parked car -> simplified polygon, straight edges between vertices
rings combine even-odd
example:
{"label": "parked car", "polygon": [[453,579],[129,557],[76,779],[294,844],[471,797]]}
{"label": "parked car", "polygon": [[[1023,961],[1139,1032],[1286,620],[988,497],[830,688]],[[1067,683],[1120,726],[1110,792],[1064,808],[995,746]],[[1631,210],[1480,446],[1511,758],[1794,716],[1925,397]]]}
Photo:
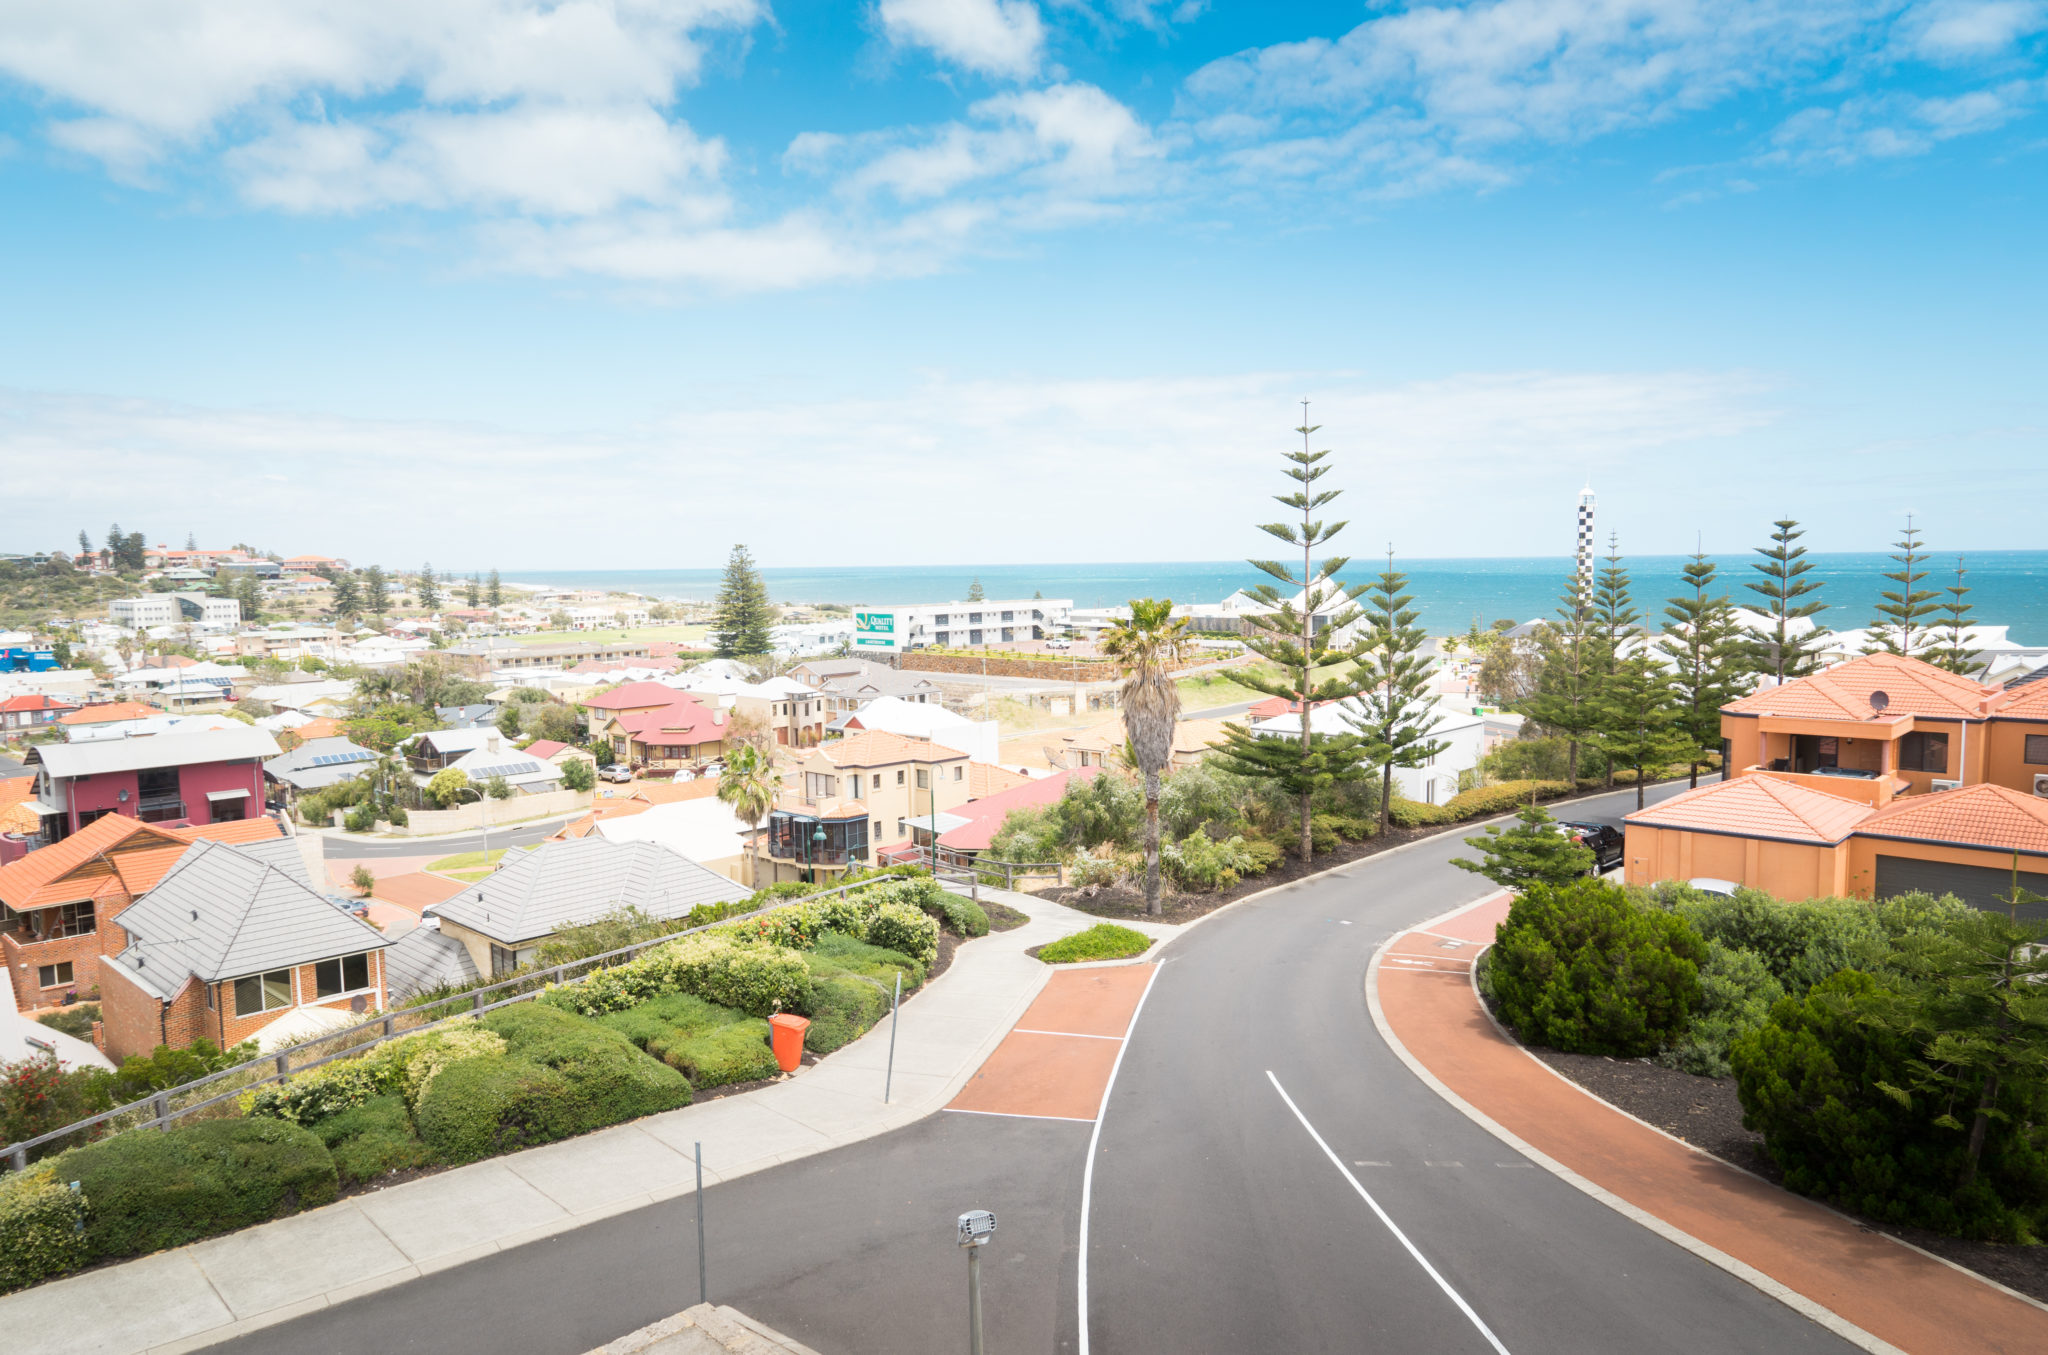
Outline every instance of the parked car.
{"label": "parked car", "polygon": [[1066,650],[1071,649],[1072,643],[1069,639],[1062,637],[1049,638],[1045,643],[1048,650]]}
{"label": "parked car", "polygon": [[1736,882],[1712,877],[1697,877],[1687,881],[1688,886],[1697,891],[1709,894],[1732,898],[1739,886]]}
{"label": "parked car", "polygon": [[624,764],[613,763],[606,766],[600,770],[599,775],[601,779],[611,782],[630,782],[632,778],[632,770]]}
{"label": "parked car", "polygon": [[1578,821],[1560,821],[1558,826],[1576,842],[1592,850],[1595,855],[1594,874],[1601,874],[1623,863],[1625,849],[1625,837],[1621,830],[1607,824]]}

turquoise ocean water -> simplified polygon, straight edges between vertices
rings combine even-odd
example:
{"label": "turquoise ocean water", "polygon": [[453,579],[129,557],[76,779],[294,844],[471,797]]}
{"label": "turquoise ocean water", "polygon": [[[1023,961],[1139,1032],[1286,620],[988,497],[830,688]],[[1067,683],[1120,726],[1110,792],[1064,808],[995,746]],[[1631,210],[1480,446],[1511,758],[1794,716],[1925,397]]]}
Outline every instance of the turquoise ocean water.
{"label": "turquoise ocean water", "polygon": [[[1213,602],[1264,578],[1241,561],[888,567],[762,568],[774,599],[790,603],[894,604],[960,600],[977,577],[990,599],[1029,598],[1035,591],[1085,607],[1115,605],[1134,597],[1169,597],[1180,602]],[[1551,614],[1571,567],[1566,558],[1400,560],[1426,627],[1434,634],[1463,629],[1475,617],[1484,625],[1497,618],[1526,620]],[[1989,551],[1967,556],[1967,576],[1976,622],[2008,625],[2015,641],[2048,643],[2048,551]],[[1867,625],[1891,563],[1884,554],[1814,554],[1811,577],[1825,585],[1819,597],[1830,605],[1820,620],[1834,629]],[[631,592],[658,598],[707,600],[716,594],[719,570],[581,571],[505,572],[507,582]],[[1627,561],[1638,606],[1654,612],[1681,587],[1684,557],[1636,557]],[[1742,585],[1760,577],[1749,567],[1753,557],[1720,557],[1722,584],[1738,603],[1755,598]],[[1952,583],[1953,555],[1935,558],[1929,588]],[[1354,561],[1345,577],[1361,583],[1376,569],[1374,561]]]}

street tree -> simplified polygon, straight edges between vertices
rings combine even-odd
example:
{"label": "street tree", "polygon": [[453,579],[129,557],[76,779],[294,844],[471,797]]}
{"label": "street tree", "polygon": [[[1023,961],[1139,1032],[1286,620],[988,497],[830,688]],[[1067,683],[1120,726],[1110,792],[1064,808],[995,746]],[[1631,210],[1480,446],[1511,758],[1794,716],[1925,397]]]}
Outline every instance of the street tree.
{"label": "street tree", "polygon": [[1671,686],[1676,708],[1674,732],[1682,737],[1689,766],[1689,785],[1697,788],[1699,768],[1721,747],[1720,708],[1740,694],[1747,659],[1727,593],[1713,593],[1718,567],[1699,550],[1683,568],[1687,591],[1666,601],[1662,646],[1674,665]]}
{"label": "street tree", "polygon": [[980,602],[985,600],[985,592],[980,581],[977,576],[971,583],[964,600],[972,602]]}
{"label": "street tree", "polygon": [[489,573],[485,586],[485,603],[494,610],[502,605],[504,600],[502,583],[498,569],[494,567]]}
{"label": "street tree", "polygon": [[1873,643],[1865,651],[1910,656],[1930,642],[1940,590],[1925,587],[1927,554],[1922,550],[1918,532],[1908,514],[1902,539],[1894,544],[1898,553],[1889,556],[1899,567],[1883,575],[1897,587],[1881,591],[1875,617],[1868,628]]}
{"label": "street tree", "polygon": [[477,609],[482,603],[482,586],[479,578],[474,572],[466,582],[464,598],[466,607],[470,609]]}
{"label": "street tree", "polygon": [[1170,762],[1181,703],[1171,673],[1188,642],[1185,620],[1174,619],[1172,600],[1132,599],[1129,618],[1116,621],[1103,635],[1100,652],[1122,665],[1121,705],[1131,759],[1143,778],[1145,797],[1145,897],[1148,914],[1161,915],[1159,813],[1162,774]]}
{"label": "street tree", "polygon": [[772,612],[768,591],[746,547],[736,543],[729,557],[715,605],[715,613],[711,630],[715,653],[720,657],[757,656],[767,653],[771,647]]}
{"label": "street tree", "polygon": [[1352,675],[1361,688],[1357,710],[1346,712],[1346,721],[1360,734],[1364,763],[1380,769],[1379,833],[1389,828],[1394,769],[1420,767],[1449,747],[1448,742],[1429,737],[1441,720],[1427,686],[1431,663],[1421,652],[1428,638],[1420,627],[1405,575],[1394,568],[1394,553],[1389,546],[1386,568],[1363,593],[1364,640]]}
{"label": "street tree", "polygon": [[1607,761],[1610,785],[1618,768],[1634,771],[1638,810],[1644,807],[1647,775],[1688,752],[1689,740],[1677,727],[1677,709],[1668,674],[1661,663],[1644,649],[1620,661],[1608,677],[1595,704],[1598,724],[1593,740]]}
{"label": "street tree", "polygon": [[1535,635],[1541,663],[1533,692],[1515,707],[1518,712],[1567,740],[1567,777],[1577,783],[1582,746],[1598,725],[1596,704],[1605,671],[1599,636],[1593,626],[1589,592],[1575,571],[1558,603],[1557,622],[1542,626]]}
{"label": "street tree", "polygon": [[260,612],[261,596],[257,577],[252,573],[246,573],[236,582],[235,595],[239,605],[242,621],[252,621],[258,619]]}
{"label": "street tree", "polygon": [[382,621],[389,608],[389,590],[386,576],[381,566],[373,564],[363,571],[363,607],[368,614]]}
{"label": "street tree", "polygon": [[1519,891],[1533,884],[1566,885],[1592,871],[1596,863],[1595,853],[1575,840],[1540,806],[1532,803],[1518,813],[1516,824],[1506,827],[1497,824],[1486,827],[1482,836],[1463,839],[1480,854],[1480,860],[1452,858],[1452,865],[1483,876],[1504,887]]}
{"label": "street tree", "polygon": [[1921,656],[1931,663],[1963,676],[1975,676],[1981,666],[1971,639],[1970,615],[1975,607],[1965,599],[1971,590],[1965,583],[1964,556],[1958,555],[1952,582],[1941,590],[1945,596],[1938,607],[1939,620],[1931,634],[1933,647]]}
{"label": "street tree", "polygon": [[441,604],[441,594],[431,562],[422,566],[418,574],[417,591],[419,605],[424,609],[430,611],[437,610]]}
{"label": "street tree", "polygon": [[1319,425],[1299,426],[1304,449],[1286,454],[1286,474],[1299,488],[1274,500],[1301,513],[1300,522],[1258,524],[1261,531],[1301,551],[1300,570],[1275,560],[1250,560],[1253,567],[1279,582],[1259,584],[1250,592],[1264,609],[1247,615],[1245,645],[1281,670],[1277,678],[1255,669],[1239,671],[1237,682],[1289,701],[1299,713],[1301,726],[1298,740],[1256,735],[1244,724],[1228,724],[1217,757],[1224,770],[1270,783],[1297,802],[1299,811],[1299,853],[1304,864],[1313,858],[1312,805],[1315,792],[1365,777],[1360,737],[1349,733],[1316,734],[1312,729],[1314,707],[1357,697],[1361,685],[1344,664],[1357,654],[1333,641],[1360,616],[1354,601],[1366,588],[1343,584],[1337,577],[1349,559],[1333,555],[1316,564],[1314,550],[1337,537],[1347,523],[1318,521],[1316,511],[1339,497],[1340,491],[1313,488],[1333,467],[1324,463],[1330,452],[1309,450],[1309,438]]}
{"label": "street tree", "polygon": [[1817,622],[1802,634],[1796,623],[1816,616],[1828,606],[1818,598],[1821,582],[1804,577],[1814,568],[1804,547],[1796,544],[1804,534],[1796,519],[1776,520],[1770,546],[1754,550],[1765,558],[1751,567],[1763,575],[1763,582],[1750,582],[1745,586],[1765,599],[1771,625],[1765,635],[1753,643],[1752,662],[1758,672],[1772,676],[1779,683],[1809,674],[1819,667],[1819,650],[1828,630]]}
{"label": "street tree", "polygon": [[344,572],[334,578],[332,592],[332,607],[337,618],[352,619],[360,616],[362,609],[362,599],[353,574]]}

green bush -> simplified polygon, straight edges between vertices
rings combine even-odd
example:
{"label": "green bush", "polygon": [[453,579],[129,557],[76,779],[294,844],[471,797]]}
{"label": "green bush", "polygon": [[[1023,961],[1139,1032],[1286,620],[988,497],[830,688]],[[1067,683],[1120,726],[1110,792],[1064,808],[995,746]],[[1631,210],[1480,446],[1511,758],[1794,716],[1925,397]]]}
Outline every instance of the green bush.
{"label": "green bush", "polygon": [[653,948],[625,964],[594,972],[576,984],[549,988],[539,1002],[587,1017],[622,1010],[668,992],[690,993],[762,1018],[782,1010],[802,1010],[808,1001],[810,973],[800,953],[779,946],[742,944],[726,937],[698,934]]}
{"label": "green bush", "polygon": [[321,1121],[315,1131],[329,1149],[341,1184],[350,1185],[368,1181],[392,1172],[426,1165],[432,1161],[432,1154],[414,1132],[404,1098],[391,1094],[373,1098]]}
{"label": "green bush", "polygon": [[554,1069],[504,1055],[487,1055],[454,1064],[440,1073],[416,1106],[415,1120],[420,1138],[440,1159],[460,1164],[569,1136],[579,1131],[567,1079]]}
{"label": "green bush", "polygon": [[989,930],[989,920],[986,912],[976,901],[941,890],[939,899],[924,905],[924,911],[937,917],[957,935],[963,938],[971,938],[986,935]]}
{"label": "green bush", "polygon": [[1243,837],[1237,836],[1220,842],[1199,831],[1188,834],[1181,842],[1167,842],[1161,849],[1161,871],[1174,885],[1185,890],[1208,892],[1235,886],[1253,861]]}
{"label": "green bush", "polygon": [[36,1018],[40,1023],[74,1038],[90,1042],[92,1024],[100,1019],[101,1008],[99,1003],[78,1003],[55,1011],[40,1013]]}
{"label": "green bush", "polygon": [[374,806],[367,800],[351,808],[344,817],[343,826],[347,831],[355,833],[368,833],[374,829],[377,816]]}
{"label": "green bush", "polygon": [[411,1106],[441,1067],[466,1057],[504,1051],[505,1040],[461,1017],[442,1026],[382,1043],[351,1059],[337,1060],[299,1074],[282,1083],[260,1087],[244,1097],[240,1106],[244,1115],[277,1118],[310,1127],[387,1094],[402,1093]]}
{"label": "green bush", "polygon": [[1784,996],[1784,988],[1761,958],[1750,952],[1730,948],[1710,939],[1708,959],[1700,971],[1700,1000],[1686,1031],[1658,1057],[1660,1063],[1699,1075],[1720,1078],[1731,1074],[1728,1052],[1733,1041],[1764,1023],[1774,1003]]}
{"label": "green bush", "polygon": [[874,979],[889,988],[898,972],[903,976],[903,991],[907,994],[921,987],[927,974],[927,965],[901,952],[835,932],[828,932],[820,935],[816,948],[805,958],[814,974],[854,973]]}
{"label": "green bush", "polygon": [[1687,1030],[1700,996],[1698,970],[1707,960],[1707,945],[1684,919],[1670,913],[1637,905],[1623,889],[1594,878],[1563,885],[1532,884],[1516,898],[1498,935],[1490,977],[1503,1017],[1526,1041],[1567,1051],[1630,1057],[1652,1054]]}
{"label": "green bush", "polygon": [[1242,840],[1246,864],[1241,873],[1246,876],[1265,874],[1276,868],[1285,860],[1286,850],[1277,843],[1262,837],[1247,837]]}
{"label": "green bush", "polygon": [[1236,789],[1226,775],[1202,763],[1167,775],[1161,791],[1159,807],[1162,832],[1177,841],[1194,832],[1207,830],[1213,825],[1227,832],[1240,823]]}
{"label": "green bush", "polygon": [[1456,821],[1456,816],[1451,813],[1447,806],[1427,804],[1406,799],[1397,794],[1389,807],[1389,821],[1395,826],[1408,829],[1446,825]]}
{"label": "green bush", "polygon": [[2048,1155],[2044,1155],[2040,1126],[2048,1116],[2036,1083],[2023,1091],[2002,1087],[1976,1178],[1969,1187],[1958,1188],[1966,1152],[1966,1130],[1938,1127],[1928,1109],[1885,1092],[1911,1083],[1912,1044],[1870,1015],[1888,996],[1877,977],[1847,969],[1815,985],[1806,995],[1779,1000],[1765,1024],[1735,1041],[1730,1054],[1747,1126],[1763,1134],[1767,1151],[1785,1171],[1786,1186],[1884,1221],[1997,1241],[2032,1242],[2048,1227]]}
{"label": "green bush", "polygon": [[39,1164],[0,1178],[0,1293],[22,1288],[84,1264],[90,1257],[82,1227],[87,1207],[83,1193],[73,1192],[47,1164]]}
{"label": "green bush", "polygon": [[907,956],[830,931],[820,936],[818,947],[807,957],[813,973],[814,995],[805,1013],[812,1020],[805,1037],[806,1048],[825,1055],[860,1037],[889,1011],[896,978],[900,973],[906,997],[923,984],[926,967]]}
{"label": "green bush", "polygon": [[1453,820],[1491,817],[1515,812],[1535,799],[1551,798],[1568,793],[1572,786],[1563,780],[1532,780],[1502,781],[1464,791],[1448,800],[1443,808]]}
{"label": "green bush", "polygon": [[1789,994],[1802,994],[1814,984],[1845,968],[1869,969],[1881,964],[1889,949],[1889,938],[1870,903],[1851,900],[1782,901],[1760,891],[1744,888],[1731,897],[1700,893],[1681,886],[1660,891],[1673,911],[1686,918],[1704,938],[1757,956]]}
{"label": "green bush", "polygon": [[768,1023],[685,994],[669,994],[628,1010],[599,1018],[599,1023],[619,1033],[654,1057],[682,1072],[697,1089],[775,1076],[779,1070],[768,1042]]}
{"label": "green bush", "polygon": [[133,1131],[61,1155],[50,1162],[58,1180],[79,1181],[87,1202],[87,1247],[91,1259],[137,1255],[181,1244],[333,1201],[339,1188],[334,1162],[319,1137],[305,1129],[273,1118],[215,1120],[175,1126],[166,1132]]}
{"label": "green bush", "polygon": [[863,939],[872,945],[906,955],[928,966],[937,956],[939,927],[936,920],[909,903],[886,903],[878,910],[870,921]]}
{"label": "green bush", "polygon": [[1054,964],[1117,959],[1143,953],[1152,943],[1149,937],[1132,929],[1109,923],[1102,923],[1048,944],[1039,950],[1038,959]]}
{"label": "green bush", "polygon": [[[114,1103],[110,1090],[111,1076],[102,1070],[87,1068],[65,1069],[53,1053],[44,1053],[28,1059],[0,1062],[0,1141],[12,1143],[39,1136],[112,1108]],[[31,1150],[33,1158],[53,1156],[69,1146],[98,1136],[99,1128],[81,1131]]]}
{"label": "green bush", "polygon": [[124,1060],[113,1076],[110,1090],[119,1103],[139,1099],[156,1091],[166,1090],[256,1058],[257,1048],[255,1041],[245,1041],[224,1051],[210,1041],[200,1037],[181,1049],[159,1044],[149,1056],[133,1055]]}

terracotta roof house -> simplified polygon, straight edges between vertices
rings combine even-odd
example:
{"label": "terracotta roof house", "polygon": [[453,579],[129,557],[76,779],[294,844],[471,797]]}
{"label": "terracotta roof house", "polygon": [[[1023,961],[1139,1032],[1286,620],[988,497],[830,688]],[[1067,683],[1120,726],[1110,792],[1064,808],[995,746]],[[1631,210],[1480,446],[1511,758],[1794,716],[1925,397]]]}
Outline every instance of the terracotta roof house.
{"label": "terracotta roof house", "polygon": [[597,729],[597,737],[610,741],[617,762],[661,769],[680,768],[724,754],[727,731],[727,713],[707,707],[691,696],[664,687],[668,700],[660,706],[616,712]]}
{"label": "terracotta roof house", "polygon": [[71,699],[39,693],[10,696],[0,702],[0,731],[12,733],[31,730],[58,723],[62,716],[79,708],[79,703]]}
{"label": "terracotta roof house", "polygon": [[655,710],[675,702],[684,695],[679,689],[653,680],[626,683],[607,691],[590,696],[581,703],[587,713],[590,733],[594,739],[602,733],[605,725],[615,716]]}
{"label": "terracotta roof house", "polygon": [[1060,800],[1070,782],[1084,782],[1101,773],[1099,767],[1085,767],[1055,773],[967,803],[951,812],[968,821],[939,835],[938,841],[940,848],[968,857],[986,851],[1008,815],[1015,810],[1045,806]]}
{"label": "terracotta roof house", "polygon": [[969,755],[961,750],[899,734],[871,731],[806,749],[795,760],[785,793],[762,829],[753,834],[752,877],[756,887],[784,880],[830,877],[874,862],[884,850],[929,840],[930,833],[912,825],[937,813],[942,831],[953,824],[945,817],[970,799]]}
{"label": "terracotta roof house", "polygon": [[1632,883],[1705,877],[1729,880],[1785,897],[1837,894],[1882,898],[1913,890],[1952,894],[1986,907],[2009,889],[2016,861],[2026,888],[2048,894],[2048,684],[1991,687],[1900,655],[1860,656],[1808,677],[1749,693],[1721,710],[1728,779],[1627,816],[1626,877]]}
{"label": "terracotta roof house", "polygon": [[126,945],[126,936],[116,921],[128,906],[156,885],[195,841],[206,840],[245,844],[283,839],[282,825],[267,817],[178,829],[108,814],[58,843],[35,850],[0,869],[0,949],[20,1007],[27,1009],[56,1000],[69,990],[89,991],[98,981],[98,959]]}
{"label": "terracotta roof house", "polygon": [[58,723],[65,726],[78,726],[148,718],[163,714],[162,709],[134,701],[119,701],[85,705],[59,717]]}
{"label": "terracotta roof house", "polygon": [[158,885],[121,914],[129,944],[117,954],[102,957],[100,983],[106,1051],[115,1060],[165,1044],[180,1048],[204,1037],[225,1048],[250,1038],[272,1047],[350,1023],[354,1015],[386,1006],[381,953],[389,943],[381,933],[317,891],[308,879],[294,843],[240,846],[205,840],[188,847]]}

